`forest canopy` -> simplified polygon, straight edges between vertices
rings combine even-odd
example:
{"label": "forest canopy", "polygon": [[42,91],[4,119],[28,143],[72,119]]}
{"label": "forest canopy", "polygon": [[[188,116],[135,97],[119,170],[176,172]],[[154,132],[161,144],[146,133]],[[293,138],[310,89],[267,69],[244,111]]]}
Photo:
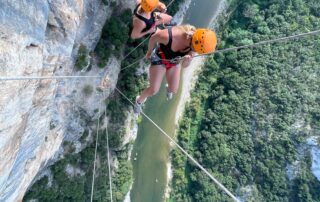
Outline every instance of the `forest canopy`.
{"label": "forest canopy", "polygon": [[[312,136],[320,136],[320,36],[312,36],[296,40],[266,45],[255,48],[216,54],[208,58],[204,66],[181,123],[178,138],[180,143],[230,190],[245,201],[320,201],[320,183],[310,171],[311,163],[310,154],[305,145],[306,138]],[[235,1],[234,10],[227,22],[220,22],[219,35],[219,49],[251,44],[257,42],[311,31],[320,29],[320,2],[316,0],[300,0],[266,1],[253,0],[249,1]],[[187,161],[186,157],[178,152],[172,151],[174,174],[172,185],[171,201],[199,201],[203,202],[222,201],[229,201],[229,197],[216,187],[203,172]],[[294,164],[297,171],[293,176],[289,176],[287,169]]]}

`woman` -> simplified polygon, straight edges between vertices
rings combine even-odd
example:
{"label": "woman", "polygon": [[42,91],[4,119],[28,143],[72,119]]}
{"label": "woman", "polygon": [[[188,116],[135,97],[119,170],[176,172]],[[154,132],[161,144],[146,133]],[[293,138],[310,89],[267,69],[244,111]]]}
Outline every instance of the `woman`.
{"label": "woman", "polygon": [[137,98],[135,108],[136,113],[140,113],[141,109],[141,104],[145,101],[147,97],[154,95],[159,91],[163,77],[166,76],[167,82],[167,93],[168,99],[172,99],[172,94],[177,92],[179,86],[180,74],[181,68],[178,68],[179,60],[173,60],[183,56],[181,64],[182,67],[187,67],[190,63],[195,52],[199,54],[206,54],[214,51],[217,43],[217,39],[215,34],[213,31],[206,29],[197,29],[193,26],[189,25],[178,26],[170,27],[166,29],[158,31],[150,37],[146,58],[151,59],[151,66],[149,70],[149,79],[150,85]]}
{"label": "woman", "polygon": [[[156,31],[156,27],[161,24],[167,24],[171,21],[172,17],[170,16],[171,15],[165,14],[166,10],[166,6],[158,0],[137,0],[137,6],[134,10],[133,24],[133,28],[131,34],[131,38],[133,39],[137,39],[142,37],[148,34],[154,33]],[[160,12],[154,12],[157,8]]]}

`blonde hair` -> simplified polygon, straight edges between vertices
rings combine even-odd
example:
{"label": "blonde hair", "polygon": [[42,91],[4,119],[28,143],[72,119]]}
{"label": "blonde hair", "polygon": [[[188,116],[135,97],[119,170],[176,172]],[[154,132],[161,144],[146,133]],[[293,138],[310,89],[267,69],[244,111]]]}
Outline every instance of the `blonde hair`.
{"label": "blonde hair", "polygon": [[177,28],[185,33],[187,38],[192,37],[196,29],[195,27],[189,24],[184,24],[186,25],[181,25],[177,26]]}

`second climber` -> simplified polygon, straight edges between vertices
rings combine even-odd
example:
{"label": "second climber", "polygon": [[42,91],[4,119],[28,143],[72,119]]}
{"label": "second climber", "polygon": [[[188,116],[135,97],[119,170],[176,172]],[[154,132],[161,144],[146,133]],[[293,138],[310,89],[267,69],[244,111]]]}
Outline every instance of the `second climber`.
{"label": "second climber", "polygon": [[[161,24],[167,24],[172,20],[171,16],[165,13],[166,12],[166,8],[165,4],[164,4],[158,0],[137,0],[137,5],[135,9],[134,8],[133,27],[130,35],[132,39],[137,39],[142,37],[148,34],[152,34],[156,31],[156,27]],[[161,11],[159,12],[155,11],[157,10]]]}

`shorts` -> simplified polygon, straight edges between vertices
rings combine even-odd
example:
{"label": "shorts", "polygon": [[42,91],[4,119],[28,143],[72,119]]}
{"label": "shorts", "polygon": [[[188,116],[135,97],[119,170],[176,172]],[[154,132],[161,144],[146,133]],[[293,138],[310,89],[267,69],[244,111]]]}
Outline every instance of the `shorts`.
{"label": "shorts", "polygon": [[178,65],[179,63],[179,61],[174,61],[176,62],[170,61],[167,60],[169,59],[166,59],[164,55],[161,51],[159,47],[156,47],[153,51],[151,55],[151,65],[161,65],[165,66],[165,67],[167,70]]}

